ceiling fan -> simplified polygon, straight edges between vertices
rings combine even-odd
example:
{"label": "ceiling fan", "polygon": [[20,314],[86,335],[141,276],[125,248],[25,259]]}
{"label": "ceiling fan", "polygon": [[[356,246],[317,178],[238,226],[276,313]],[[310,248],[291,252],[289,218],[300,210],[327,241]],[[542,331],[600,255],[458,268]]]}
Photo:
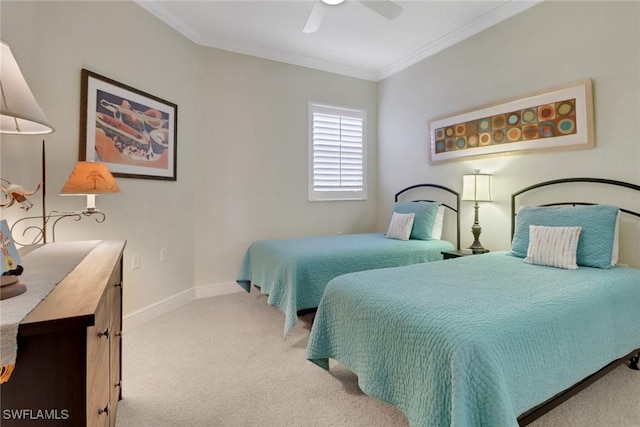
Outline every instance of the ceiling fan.
{"label": "ceiling fan", "polygon": [[[313,33],[318,30],[327,9],[342,3],[346,0],[316,0],[303,29],[303,33]],[[382,16],[390,20],[395,19],[402,11],[402,7],[390,0],[357,0],[362,4]]]}

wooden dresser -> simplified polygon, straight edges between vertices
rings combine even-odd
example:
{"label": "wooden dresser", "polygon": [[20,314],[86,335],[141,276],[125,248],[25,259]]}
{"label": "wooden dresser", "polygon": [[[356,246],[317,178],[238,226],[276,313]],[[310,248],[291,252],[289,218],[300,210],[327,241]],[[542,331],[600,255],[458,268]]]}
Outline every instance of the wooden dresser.
{"label": "wooden dresser", "polygon": [[87,255],[20,324],[18,335],[18,350],[15,369],[9,380],[0,387],[0,425],[5,426],[115,426],[118,400],[122,397],[121,384],[122,272],[122,259],[125,241],[100,241]]}

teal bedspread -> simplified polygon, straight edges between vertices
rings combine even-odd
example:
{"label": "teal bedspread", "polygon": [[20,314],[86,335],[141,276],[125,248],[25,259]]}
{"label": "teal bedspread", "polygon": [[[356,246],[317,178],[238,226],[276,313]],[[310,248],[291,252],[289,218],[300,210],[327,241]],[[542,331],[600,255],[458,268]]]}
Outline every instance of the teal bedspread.
{"label": "teal bedspread", "polygon": [[401,266],[442,259],[441,251],[454,249],[453,245],[447,241],[433,240],[429,241],[415,240],[402,241],[386,238],[384,233],[340,235],[304,238],[262,240],[254,242],[246,252],[237,277],[237,282],[249,292],[251,283],[260,286],[261,292],[268,295],[268,303],[276,307],[285,314],[284,336],[297,324],[297,311],[317,307],[320,301],[326,285],[330,280],[342,274],[378,268]]}
{"label": "teal bedspread", "polygon": [[610,363],[640,347],[640,330],[632,326],[637,322],[640,303],[640,270],[620,266],[608,270],[583,267],[572,271],[527,264],[520,258],[501,252],[432,263],[348,274],[332,280],[327,286],[314,321],[307,352],[308,359],[328,370],[331,357],[356,373],[361,388],[365,393],[394,405],[406,414],[411,426],[517,426],[517,417]]}

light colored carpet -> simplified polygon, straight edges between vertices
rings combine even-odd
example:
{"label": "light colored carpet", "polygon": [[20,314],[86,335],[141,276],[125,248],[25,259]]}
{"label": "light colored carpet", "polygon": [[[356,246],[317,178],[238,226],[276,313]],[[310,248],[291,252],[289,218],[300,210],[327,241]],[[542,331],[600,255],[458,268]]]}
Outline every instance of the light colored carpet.
{"label": "light colored carpet", "polygon": [[[305,359],[305,350],[309,334],[310,316],[305,317],[284,341],[282,336],[284,317],[280,312],[267,304],[265,297],[254,290],[250,294],[238,293],[195,301],[147,323],[125,331],[123,337],[123,399],[118,405],[117,427],[210,426],[362,426],[407,427],[409,422],[398,409],[361,393],[354,374],[333,361],[330,374]],[[640,372],[621,366],[593,385],[530,425],[534,427],[640,427]]]}

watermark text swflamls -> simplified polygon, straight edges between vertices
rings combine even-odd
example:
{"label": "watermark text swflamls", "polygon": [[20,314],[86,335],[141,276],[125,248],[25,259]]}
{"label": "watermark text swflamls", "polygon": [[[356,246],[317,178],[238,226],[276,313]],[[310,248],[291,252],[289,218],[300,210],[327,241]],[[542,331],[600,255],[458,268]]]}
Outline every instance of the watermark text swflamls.
{"label": "watermark text swflamls", "polygon": [[69,410],[65,409],[60,410],[56,409],[43,410],[39,409],[38,410],[32,409],[4,409],[2,412],[2,419],[7,420],[65,420],[69,419]]}

